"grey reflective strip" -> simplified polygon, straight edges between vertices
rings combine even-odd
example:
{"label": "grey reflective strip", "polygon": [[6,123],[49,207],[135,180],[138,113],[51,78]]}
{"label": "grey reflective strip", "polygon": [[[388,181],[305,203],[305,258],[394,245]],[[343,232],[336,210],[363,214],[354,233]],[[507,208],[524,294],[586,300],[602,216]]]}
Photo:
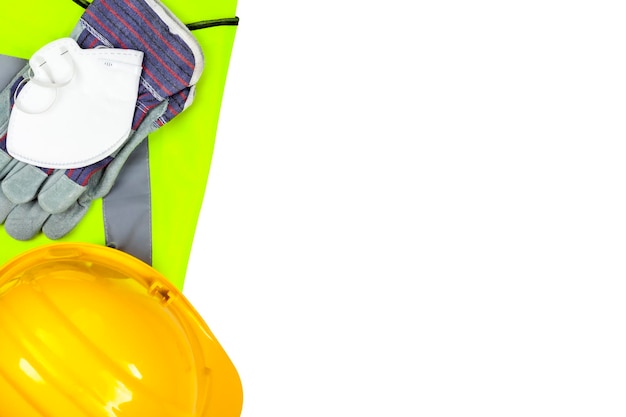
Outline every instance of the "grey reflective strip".
{"label": "grey reflective strip", "polygon": [[114,186],[107,196],[103,200],[103,210],[107,245],[117,248],[151,265],[152,261],[151,199],[148,142],[147,138],[131,154],[121,170]]}
{"label": "grey reflective strip", "polygon": [[0,55],[0,89],[4,88],[24,66],[28,61],[23,59],[13,57],[4,55]]}

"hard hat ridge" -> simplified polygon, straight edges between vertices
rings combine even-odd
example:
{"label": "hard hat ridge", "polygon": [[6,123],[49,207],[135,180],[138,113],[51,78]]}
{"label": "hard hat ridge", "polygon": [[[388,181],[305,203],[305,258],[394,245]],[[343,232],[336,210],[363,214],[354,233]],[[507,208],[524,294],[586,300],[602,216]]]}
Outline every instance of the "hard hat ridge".
{"label": "hard hat ridge", "polygon": [[[0,372],[0,415],[60,417],[72,416],[123,417],[153,416],[160,417],[200,417],[225,414],[212,414],[220,402],[235,400],[236,416],[240,411],[241,387],[234,367],[206,324],[180,292],[151,267],[117,250],[94,245],[68,243],[46,246],[27,252],[0,269]],[[231,399],[215,395],[215,389],[233,391]]]}

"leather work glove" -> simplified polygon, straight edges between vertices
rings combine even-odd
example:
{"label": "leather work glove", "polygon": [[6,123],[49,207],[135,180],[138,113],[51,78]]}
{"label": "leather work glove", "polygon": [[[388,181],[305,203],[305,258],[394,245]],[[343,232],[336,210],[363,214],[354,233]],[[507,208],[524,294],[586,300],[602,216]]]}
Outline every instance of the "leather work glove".
{"label": "leather work glove", "polygon": [[[129,133],[123,144],[110,155],[88,165],[70,169],[43,168],[16,160],[7,151],[7,142],[12,139],[7,134],[12,108],[33,76],[31,66],[27,64],[0,93],[0,223],[11,236],[19,240],[28,240],[41,231],[49,238],[58,239],[70,232],[81,220],[94,200],[106,196],[113,186],[118,175],[131,153],[148,135],[174,118],[192,103],[196,84],[202,72],[204,64],[201,48],[189,30],[158,0],[95,0],[85,11],[71,35],[81,49],[116,48],[143,52],[143,69],[139,82],[136,104]],[[87,142],[90,138],[90,131],[86,131],[83,136]]]}

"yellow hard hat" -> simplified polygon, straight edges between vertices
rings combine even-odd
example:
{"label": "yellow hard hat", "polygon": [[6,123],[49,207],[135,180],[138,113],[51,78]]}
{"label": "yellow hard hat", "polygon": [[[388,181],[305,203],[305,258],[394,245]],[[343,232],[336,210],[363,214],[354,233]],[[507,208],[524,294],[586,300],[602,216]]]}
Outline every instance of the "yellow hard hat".
{"label": "yellow hard hat", "polygon": [[90,244],[63,243],[39,247],[15,258],[0,269],[0,416],[21,417],[232,417],[241,415],[242,389],[236,369],[206,324],[182,294],[153,268],[118,250]]}

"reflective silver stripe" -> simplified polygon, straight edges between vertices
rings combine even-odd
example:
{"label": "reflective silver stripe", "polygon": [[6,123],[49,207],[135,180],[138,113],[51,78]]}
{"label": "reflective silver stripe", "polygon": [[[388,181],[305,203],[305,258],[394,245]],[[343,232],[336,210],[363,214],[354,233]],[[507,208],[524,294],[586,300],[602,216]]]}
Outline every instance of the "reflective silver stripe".
{"label": "reflective silver stripe", "polygon": [[[103,201],[103,210],[105,229],[106,243],[136,257],[149,264],[152,262],[151,204],[151,196],[147,139],[135,149],[127,160],[118,177],[115,185]],[[8,56],[0,54],[0,90],[5,87],[28,61],[23,59]]]}
{"label": "reflective silver stripe", "polygon": [[152,261],[151,199],[148,142],[146,138],[131,154],[121,170],[114,186],[110,192],[103,200],[103,212],[107,245],[117,248],[151,265]]}

